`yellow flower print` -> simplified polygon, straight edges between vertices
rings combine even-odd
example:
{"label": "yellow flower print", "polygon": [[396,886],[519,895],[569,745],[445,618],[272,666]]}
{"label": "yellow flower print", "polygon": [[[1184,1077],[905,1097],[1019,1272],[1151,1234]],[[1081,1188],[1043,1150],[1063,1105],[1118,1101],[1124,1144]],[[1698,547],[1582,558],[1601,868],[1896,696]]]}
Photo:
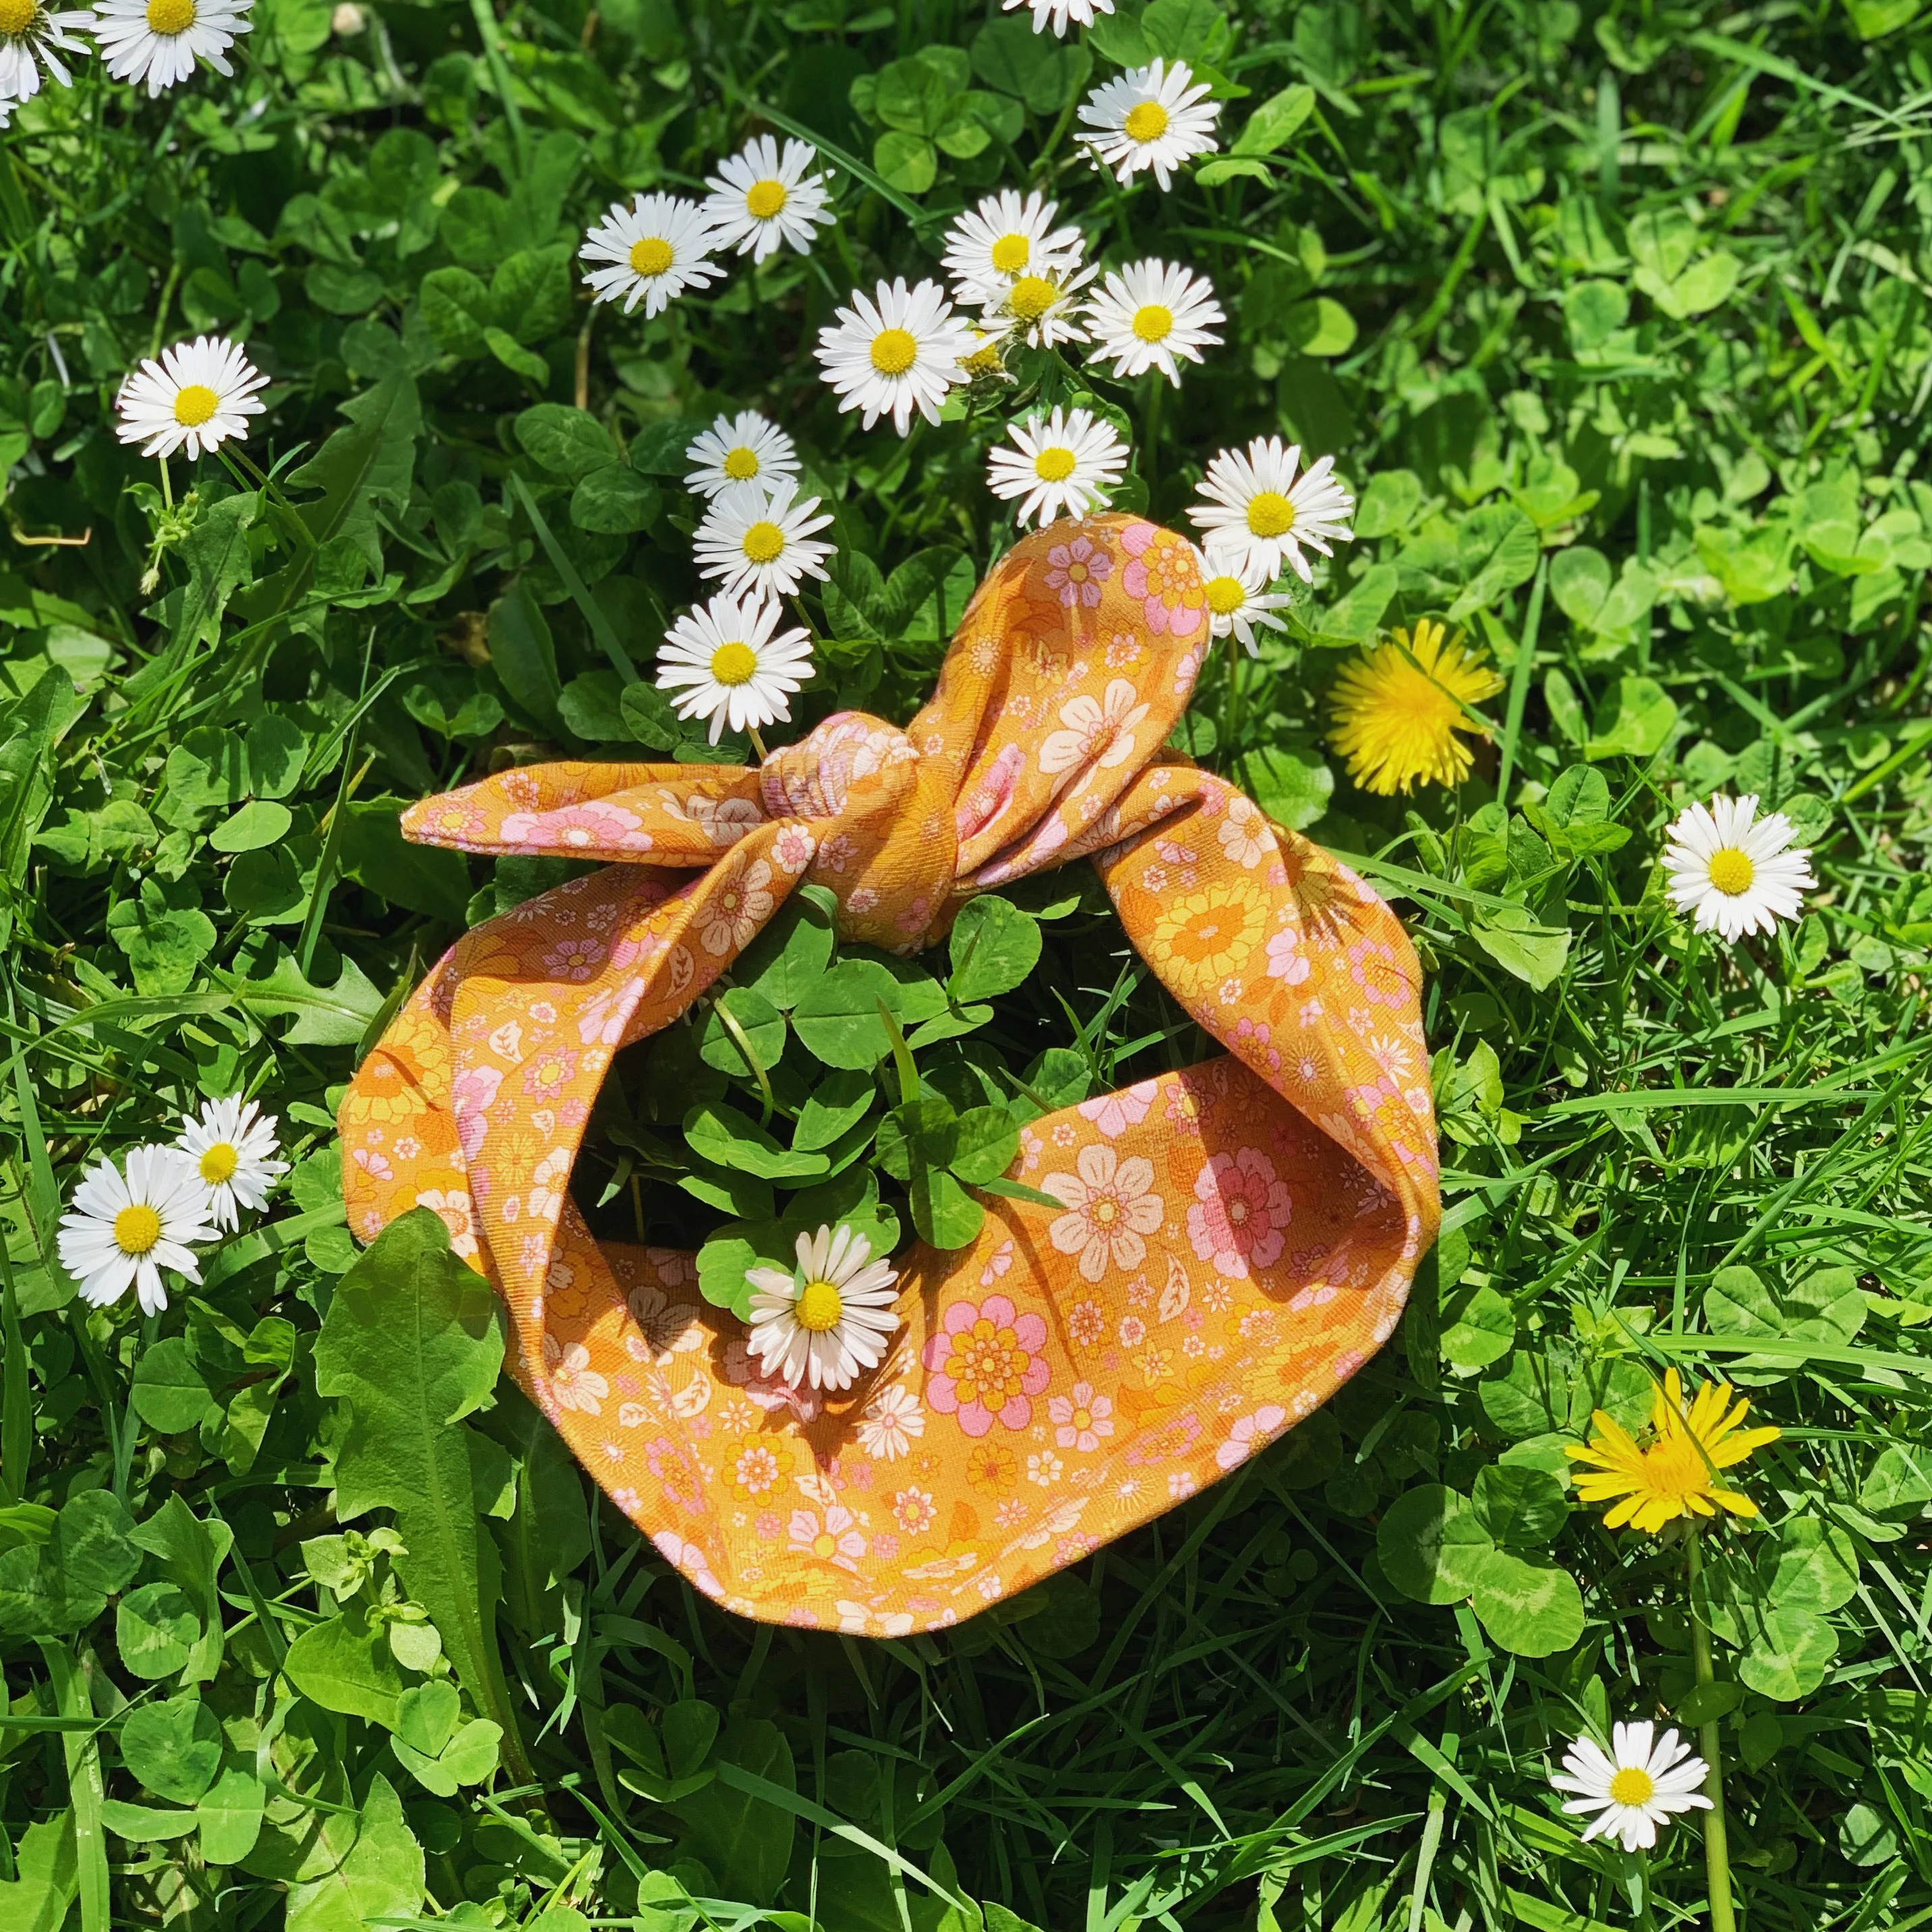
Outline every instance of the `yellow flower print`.
{"label": "yellow flower print", "polygon": [[1184,999],[1202,998],[1231,975],[1240,972],[1261,942],[1268,920],[1268,901],[1262,890],[1244,880],[1195,892],[1172,904],[1157,920],[1147,948],[1148,956],[1172,988]]}

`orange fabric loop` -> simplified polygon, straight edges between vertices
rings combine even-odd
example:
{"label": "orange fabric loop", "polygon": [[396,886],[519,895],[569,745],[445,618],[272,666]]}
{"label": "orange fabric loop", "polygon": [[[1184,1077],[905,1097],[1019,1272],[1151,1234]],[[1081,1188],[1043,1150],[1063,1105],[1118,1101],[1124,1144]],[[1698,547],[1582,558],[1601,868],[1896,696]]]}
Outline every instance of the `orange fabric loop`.
{"label": "orange fabric loop", "polygon": [[[356,1074],[341,1112],[346,1198],[362,1239],[416,1205],[434,1209],[508,1312],[512,1370],[616,1503],[698,1587],[748,1616],[892,1635],[951,1623],[1162,1512],[1306,1417],[1390,1336],[1439,1216],[1432,1103],[1414,956],[1392,913],[1356,875],[1214,776],[1160,751],[1185,705],[1210,639],[1192,547],[1143,520],[1113,514],[1050,526],[1004,557],[968,607],[929,703],[904,730],[855,712],[832,717],[761,768],[565,763],[510,771],[412,808],[406,836],[477,853],[574,855],[613,862],[473,929],[440,961]],[[1061,1210],[988,1196],[986,1229],[970,1248],[900,1256],[899,1330],[878,1370],[830,1400],[764,1379],[736,1322],[702,1302],[692,1252],[594,1241],[567,1190],[591,1106],[616,1051],[670,1024],[712,985],[804,878],[837,893],[842,936],[908,953],[937,941],[968,897],[1081,856],[1093,859],[1142,958],[1228,1054],[1032,1121],[1012,1172]]]}

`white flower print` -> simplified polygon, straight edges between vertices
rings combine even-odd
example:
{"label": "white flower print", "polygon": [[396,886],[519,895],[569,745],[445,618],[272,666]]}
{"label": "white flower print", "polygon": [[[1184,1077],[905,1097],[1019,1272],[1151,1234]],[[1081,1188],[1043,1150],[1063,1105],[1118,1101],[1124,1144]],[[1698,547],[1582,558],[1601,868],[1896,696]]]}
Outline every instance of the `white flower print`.
{"label": "white flower print", "polygon": [[1148,712],[1148,704],[1136,702],[1136,687],[1126,679],[1111,680],[1100,700],[1084,693],[1061,707],[1059,715],[1063,729],[1048,733],[1042,746],[1039,758],[1041,771],[1050,775],[1067,771],[1090,760],[1099,770],[1112,769],[1127,760],[1135,749],[1134,731]]}
{"label": "white flower print", "polygon": [[1219,842],[1226,857],[1250,871],[1272,854],[1275,842],[1264,814],[1247,798],[1238,795],[1231,799],[1216,832]]}
{"label": "white flower print", "polygon": [[609,1395],[609,1385],[604,1376],[590,1369],[589,1352],[580,1342],[564,1348],[553,1335],[545,1334],[543,1342],[543,1356],[555,1399],[560,1408],[579,1411],[591,1416],[601,1415],[602,1401]]}
{"label": "white flower print", "polygon": [[1079,1256],[1080,1273],[1088,1281],[1100,1280],[1110,1264],[1123,1269],[1138,1268],[1146,1257],[1145,1236],[1160,1227],[1165,1211],[1162,1198],[1154,1190],[1152,1163],[1138,1155],[1122,1161],[1111,1145],[1093,1144],[1082,1148],[1076,1160],[1076,1173],[1049,1173],[1042,1188],[1062,1202],[1067,1210],[1049,1226],[1049,1238],[1059,1252]]}

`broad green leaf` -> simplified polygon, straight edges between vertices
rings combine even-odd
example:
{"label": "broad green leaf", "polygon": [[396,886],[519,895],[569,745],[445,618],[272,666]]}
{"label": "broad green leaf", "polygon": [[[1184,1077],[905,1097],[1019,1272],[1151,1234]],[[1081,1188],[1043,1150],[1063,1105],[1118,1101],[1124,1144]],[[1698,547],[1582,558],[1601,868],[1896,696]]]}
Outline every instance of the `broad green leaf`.
{"label": "broad green leaf", "polygon": [[287,808],[277,802],[258,800],[250,802],[209,834],[208,843],[214,850],[230,854],[250,851],[276,844],[287,835],[293,820]]}
{"label": "broad green leaf", "polygon": [[346,1522],[376,1508],[390,1508],[407,1553],[397,1566],[411,1597],[428,1609],[459,1679],[478,1708],[504,1726],[506,1764],[521,1776],[522,1752],[497,1654],[494,1625],[502,1570],[495,1545],[477,1522],[471,1456],[461,1419],[488,1403],[503,1359],[503,1333],[488,1283],[449,1250],[447,1229],[431,1211],[417,1209],[393,1222],[336,1288],[314,1350],[317,1389],[345,1402],[350,1420],[337,1458],[338,1515]]}
{"label": "broad green leaf", "polygon": [[423,1902],[426,1868],[424,1852],[408,1826],[394,1787],[380,1772],[375,1773],[358,1819],[332,1818],[314,1827],[296,1880],[290,1884],[285,1932],[365,1932],[371,1922],[392,1918],[411,1921]]}
{"label": "broad green leaf", "polygon": [[138,1570],[141,1552],[131,1540],[132,1520],[124,1505],[106,1490],[84,1490],[61,1508],[45,1544],[22,1544],[0,1552],[0,1633],[15,1636],[58,1635],[78,1630],[100,1615],[108,1596],[126,1587]]}
{"label": "broad green leaf", "polygon": [[922,1237],[936,1247],[952,1249],[968,1246],[977,1237],[984,1222],[986,1210],[950,1172],[928,1167],[915,1175],[909,1190],[909,1200],[914,1224]]}
{"label": "broad green leaf", "polygon": [[1546,1470],[1518,1465],[1494,1465],[1478,1472],[1472,1500],[1475,1518],[1498,1546],[1539,1553],[1546,1551],[1564,1527],[1570,1513],[1564,1483]]}
{"label": "broad green leaf", "polygon": [[101,1804],[101,1822],[114,1834],[130,1843],[145,1844],[167,1841],[187,1837],[196,1829],[197,1821],[196,1812],[146,1807],[110,1798]]}
{"label": "broad green leaf", "polygon": [[368,1622],[358,1605],[302,1631],[290,1646],[284,1665],[284,1674],[299,1692],[325,1709],[366,1720],[394,1731],[399,1723],[400,1702],[406,1685],[381,1625]]}
{"label": "broad green leaf", "polygon": [[[790,1863],[796,1822],[789,1811],[716,1780],[669,1808],[683,1828],[680,1848],[713,1871],[730,1874],[734,1893],[754,1904],[769,1904],[775,1898]],[[733,1719],[718,1743],[721,1757],[786,1792],[796,1789],[791,1750],[778,1727],[766,1720],[746,1717]]]}
{"label": "broad green leaf", "polygon": [[202,1634],[180,1667],[184,1684],[212,1679],[220,1669],[224,1646],[218,1574],[232,1540],[232,1534],[224,1521],[196,1517],[178,1491],[132,1532],[132,1540],[151,1554],[159,1575],[182,1592],[194,1608]]}
{"label": "broad green leaf", "polygon": [[1501,1647],[1516,1654],[1533,1658],[1547,1657],[1572,1647],[1582,1635],[1585,1617],[1582,1594],[1576,1580],[1567,1571],[1550,1564],[1533,1562],[1498,1549],[1483,1556],[1474,1565],[1474,1609],[1484,1630]]}
{"label": "broad green leaf", "polygon": [[952,1152],[947,1164],[956,1178],[970,1185],[982,1184],[1002,1177],[1018,1155],[1019,1126],[1005,1108],[988,1106],[970,1109],[959,1115],[954,1128]]}
{"label": "broad green leaf", "polygon": [[266,1795],[263,1786],[250,1767],[238,1764],[231,1765],[196,1806],[201,1854],[210,1866],[237,1865],[254,1850],[262,1826]]}
{"label": "broad green leaf", "polygon": [[769,1074],[784,1054],[787,1025],[782,1014],[759,990],[742,985],[727,988],[706,1016],[700,1037],[699,1054],[706,1064],[741,1079],[754,1078],[754,1067],[746,1052],[754,1058],[757,1068]]}
{"label": "broad green leaf", "polygon": [[838,1070],[828,1072],[819,1081],[800,1115],[792,1138],[794,1149],[806,1150],[829,1147],[866,1116],[878,1096],[878,1088],[870,1072],[856,1070]]}
{"label": "broad green leaf", "polygon": [[664,502],[661,490],[632,470],[614,464],[590,472],[577,484],[570,500],[570,521],[578,530],[602,534],[622,536],[643,530],[658,516]]}
{"label": "broad green leaf", "polygon": [[146,1703],[130,1712],[120,1732],[119,1744],[124,1764],[142,1787],[158,1797],[184,1804],[196,1804],[212,1784],[220,1767],[224,1737],[215,1714],[194,1695],[184,1695],[163,1702]]}
{"label": "broad green leaf", "polygon": [[1858,1496],[1860,1508],[1880,1516],[1918,1513],[1932,1497],[1932,1449],[1894,1444],[1882,1450],[1864,1479]]}
{"label": "broad green leaf", "polygon": [[1511,1302],[1486,1284],[1451,1298],[1444,1311],[1445,1322],[1438,1341],[1441,1355],[1453,1367],[1467,1374],[1486,1367],[1507,1354],[1514,1345],[1517,1325]]}
{"label": "broad green leaf", "polygon": [[1534,521],[1514,506],[1490,505],[1472,512],[1457,532],[1457,556],[1464,586],[1448,612],[1448,622],[1456,623],[1498,602],[1508,591],[1528,582],[1534,574],[1541,545]]}
{"label": "broad green leaf", "polygon": [[1441,1484],[1430,1484],[1407,1491],[1385,1510],[1376,1532],[1376,1550],[1384,1573],[1402,1593],[1421,1603],[1445,1604],[1466,1600],[1474,1588],[1474,1565],[1492,1548],[1492,1540],[1474,1516],[1468,1498]]}
{"label": "broad green leaf", "polygon": [[790,1011],[824,974],[833,953],[836,901],[822,887],[800,886],[737,957],[732,968],[734,978],[782,1012]]}
{"label": "broad green leaf", "polygon": [[192,1600],[172,1582],[156,1582],[142,1586],[122,1598],[116,1610],[116,1643],[122,1666],[135,1676],[151,1680],[170,1676],[184,1668],[203,1635],[204,1624]]}
{"label": "broad green leaf", "polygon": [[1544,926],[1521,908],[1499,908],[1478,916],[1470,922],[1469,932],[1477,945],[1512,975],[1525,981],[1534,992],[1542,992],[1562,973],[1573,937],[1568,928]]}
{"label": "broad green leaf", "polygon": [[988,1000],[1017,987],[1026,980],[1040,958],[1042,943],[1038,922],[1006,898],[986,894],[968,901],[956,916],[948,945],[952,970],[947,989],[952,1000],[960,1002]]}
{"label": "broad green leaf", "polygon": [[1229,152],[1234,156],[1254,156],[1274,153],[1285,145],[1306,121],[1315,105],[1314,88],[1302,82],[1295,82],[1268,98],[1252,111],[1232,143]]}
{"label": "broad green leaf", "polygon": [[176,1434],[196,1426],[213,1405],[212,1395],[183,1337],[172,1336],[158,1341],[143,1351],[134,1374],[130,1396],[137,1414],[152,1427],[164,1434]]}
{"label": "broad green leaf", "polygon": [[546,402],[524,410],[515,419],[514,430],[519,444],[544,470],[574,482],[616,462],[617,457],[608,431],[587,411]]}
{"label": "broad green leaf", "polygon": [[1838,1650],[1836,1633],[1826,1618],[1810,1608],[1774,1604],[1748,1623],[1748,1646],[1738,1665],[1738,1676],[1748,1688],[1780,1702],[1795,1702],[1811,1696],[1821,1687]]}
{"label": "broad green leaf", "polygon": [[1647,676],[1627,675],[1618,679],[1600,706],[1585,756],[1593,761],[1616,755],[1647,759],[1661,749],[1671,737],[1678,716],[1678,706],[1660,684]]}
{"label": "broad green leaf", "polygon": [[787,1150],[744,1114],[722,1102],[704,1102],[688,1112],[682,1123],[684,1132],[695,1154],[725,1169],[766,1180],[812,1178],[826,1174],[830,1163],[824,1153]]}
{"label": "broad green leaf", "polygon": [[70,1806],[46,1819],[29,1823],[14,1850],[14,1878],[0,1882],[0,1922],[11,1932],[61,1932],[79,1891],[74,1814]]}
{"label": "broad green leaf", "polygon": [[1859,1560],[1857,1546],[1845,1531],[1813,1516],[1786,1520],[1779,1528],[1776,1546],[1761,1553],[1759,1566],[1765,1602],[1784,1608],[1809,1611],[1823,1615],[1841,1608],[1857,1594]]}
{"label": "broad green leaf", "polygon": [[891,1052],[891,1040],[878,1011],[881,1001],[904,1022],[898,983],[883,965],[872,960],[847,958],[832,966],[805,991],[793,1010],[792,1023],[802,1045],[827,1066],[854,1070],[869,1070]]}

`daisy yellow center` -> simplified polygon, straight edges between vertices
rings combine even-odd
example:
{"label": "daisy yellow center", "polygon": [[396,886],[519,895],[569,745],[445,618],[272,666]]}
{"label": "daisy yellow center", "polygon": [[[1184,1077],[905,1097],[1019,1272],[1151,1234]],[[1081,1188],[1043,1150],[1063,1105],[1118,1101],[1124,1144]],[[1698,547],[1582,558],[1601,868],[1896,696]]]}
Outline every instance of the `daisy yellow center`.
{"label": "daisy yellow center", "polygon": [[872,345],[869,357],[875,370],[887,376],[902,375],[911,368],[916,358],[919,346],[912,332],[902,328],[888,328],[881,331]]}
{"label": "daisy yellow center", "polygon": [[1628,1767],[1618,1770],[1610,1781],[1608,1793],[1613,1802],[1623,1806],[1637,1807],[1648,1803],[1655,1793],[1655,1783],[1648,1772],[1640,1768]]}
{"label": "daisy yellow center", "polygon": [[962,358],[961,368],[973,376],[991,375],[999,372],[1004,366],[998,343],[994,340]]}
{"label": "daisy yellow center", "polygon": [[812,1333],[823,1334],[836,1328],[843,1314],[843,1301],[838,1288],[832,1282],[821,1280],[808,1282],[797,1298],[794,1316],[798,1325]]}
{"label": "daisy yellow center", "polygon": [[1744,851],[1735,848],[1720,848],[1709,860],[1707,872],[1711,886],[1717,891],[1730,896],[1738,896],[1748,891],[1754,882],[1756,868],[1751,859]]}
{"label": "daisy yellow center", "polygon": [[757,656],[750,646],[742,641],[731,641],[722,646],[713,653],[710,669],[716,683],[736,688],[751,681],[757,669]]}
{"label": "daisy yellow center", "polygon": [[1076,466],[1073,451],[1064,447],[1052,447],[1041,451],[1035,458],[1035,472],[1041,480],[1049,482],[1063,482],[1072,474]]}
{"label": "daisy yellow center", "polygon": [[1245,601],[1245,590],[1240,579],[1231,574],[1221,574],[1210,579],[1204,588],[1210,610],[1216,616],[1227,616],[1239,610]]}
{"label": "daisy yellow center", "polygon": [[184,428],[194,428],[206,424],[214,416],[220,404],[218,394],[209,386],[197,383],[186,385],[178,392],[172,407],[176,422]]}
{"label": "daisy yellow center", "polygon": [[755,477],[759,472],[760,466],[758,457],[752,448],[740,446],[728,452],[722,466],[725,475],[734,480],[747,480]]}
{"label": "daisy yellow center", "polygon": [[768,520],[759,520],[751,524],[746,530],[741,542],[744,556],[754,564],[768,564],[778,558],[784,548],[784,533],[778,525]]}
{"label": "daisy yellow center", "polygon": [[138,1256],[146,1255],[160,1240],[163,1228],[160,1217],[153,1208],[145,1204],[134,1204],[118,1211],[113,1222],[113,1234],[118,1246],[125,1253]]}
{"label": "daisy yellow center", "polygon": [[1250,501],[1246,512],[1246,524],[1252,535],[1264,538],[1277,537],[1292,530],[1296,522],[1296,507],[1286,495],[1275,490],[1262,490]]}
{"label": "daisy yellow center", "polygon": [[1163,341],[1173,329],[1174,319],[1171,309],[1161,304],[1148,304],[1138,309],[1132,320],[1132,334],[1142,341],[1154,344]]}
{"label": "daisy yellow center", "polygon": [[784,184],[777,179],[768,178],[757,182],[746,191],[746,204],[748,213],[756,219],[767,220],[782,212],[790,196]]}
{"label": "daisy yellow center", "polygon": [[1030,254],[1030,239],[1025,234],[1015,232],[1002,236],[994,242],[989,252],[990,263],[1000,273],[1015,275],[1028,266]]}
{"label": "daisy yellow center", "polygon": [[230,1181],[239,1166],[239,1154],[232,1144],[224,1142],[208,1148],[201,1156],[198,1166],[201,1178],[213,1187]]}
{"label": "daisy yellow center", "polygon": [[640,238],[632,247],[629,256],[630,266],[634,272],[647,279],[656,278],[667,272],[673,265],[675,254],[670,244],[662,237],[649,236]]}
{"label": "daisy yellow center", "polygon": [[1124,121],[1124,131],[1136,142],[1144,143],[1159,140],[1168,130],[1170,118],[1167,109],[1157,101],[1142,101],[1130,111]]}
{"label": "daisy yellow center", "polygon": [[0,0],[0,35],[13,36],[24,33],[34,21],[38,8],[38,0]]}
{"label": "daisy yellow center", "polygon": [[157,34],[170,36],[179,35],[195,23],[197,11],[194,0],[150,0],[146,11],[148,26]]}
{"label": "daisy yellow center", "polygon": [[1013,314],[1022,320],[1036,320],[1051,308],[1060,292],[1054,283],[1047,277],[1025,275],[1015,283],[1008,296],[1008,305]]}

